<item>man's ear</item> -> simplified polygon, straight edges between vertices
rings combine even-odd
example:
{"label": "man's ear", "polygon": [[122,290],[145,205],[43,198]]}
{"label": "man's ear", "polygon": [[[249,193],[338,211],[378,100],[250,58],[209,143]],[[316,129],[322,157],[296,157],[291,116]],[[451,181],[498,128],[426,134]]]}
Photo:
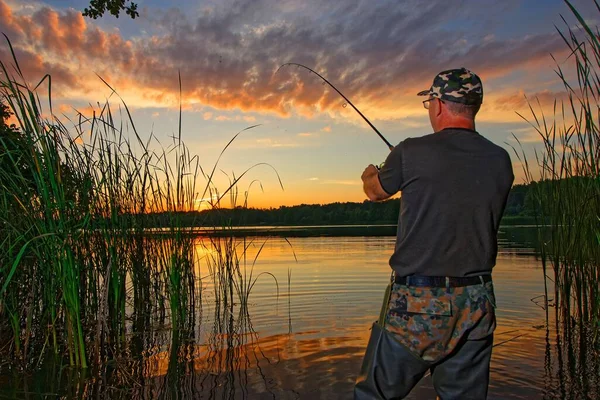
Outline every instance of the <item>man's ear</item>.
{"label": "man's ear", "polygon": [[444,107],[444,103],[438,98],[437,100],[438,102],[438,106],[436,110],[436,116],[440,116],[442,113],[442,107]]}

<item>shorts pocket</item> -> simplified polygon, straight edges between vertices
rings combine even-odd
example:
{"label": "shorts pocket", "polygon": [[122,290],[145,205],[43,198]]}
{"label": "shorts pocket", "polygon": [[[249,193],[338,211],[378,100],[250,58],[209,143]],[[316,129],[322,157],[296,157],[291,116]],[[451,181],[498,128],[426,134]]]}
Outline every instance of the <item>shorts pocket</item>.
{"label": "shorts pocket", "polygon": [[402,315],[411,315],[420,314],[440,316],[452,316],[452,306],[451,301],[444,288],[410,288],[401,286],[394,289],[390,302],[389,310],[391,314]]}
{"label": "shorts pocket", "polygon": [[420,288],[402,286],[394,288],[390,301],[390,305],[385,327],[388,331],[394,334],[396,339],[407,348],[416,356],[428,362],[434,361],[442,358],[452,349],[448,347],[456,321],[453,314],[452,297],[447,293],[445,288]]}

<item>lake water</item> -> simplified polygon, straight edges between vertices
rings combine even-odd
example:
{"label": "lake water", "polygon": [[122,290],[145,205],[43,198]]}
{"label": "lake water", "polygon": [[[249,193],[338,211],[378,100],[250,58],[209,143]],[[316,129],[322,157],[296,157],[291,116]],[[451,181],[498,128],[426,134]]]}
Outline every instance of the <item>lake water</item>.
{"label": "lake water", "polygon": [[[247,313],[227,315],[227,310],[215,306],[215,293],[209,278],[202,281],[202,302],[195,331],[190,336],[173,341],[168,327],[144,339],[145,357],[125,366],[112,366],[99,377],[83,377],[67,370],[42,369],[36,375],[0,379],[0,398],[132,398],[305,399],[352,399],[352,391],[373,322],[377,317],[390,272],[388,260],[394,246],[394,236],[342,237],[249,237],[239,244],[249,246],[241,265],[251,283],[256,279],[249,296]],[[523,228],[502,229],[499,242],[500,250],[493,274],[497,303],[498,326],[494,339],[495,345],[491,366],[489,399],[596,398],[598,360],[592,356],[587,364],[581,365],[588,352],[570,361],[552,325],[546,330],[546,313],[543,307],[544,282],[540,263],[527,243],[523,243]],[[435,399],[430,378],[425,378],[410,395],[409,399]],[[560,377],[567,374],[572,380],[589,373],[596,374],[584,382],[566,382]],[[200,276],[206,276],[204,259],[199,259]],[[208,251],[199,244],[198,252],[202,257]],[[179,350],[175,354],[169,350],[175,344]]]}
{"label": "lake water", "polygon": [[[289,239],[299,261],[294,260],[289,244],[281,239],[269,239],[255,266],[256,271],[268,271],[274,274],[280,283],[280,299],[278,305],[273,297],[275,286],[269,277],[262,276],[251,295],[251,313],[253,326],[260,336],[264,347],[280,349],[278,365],[267,379],[273,383],[272,390],[278,398],[295,398],[294,393],[313,398],[351,398],[352,388],[368,338],[370,325],[377,317],[390,271],[387,261],[394,247],[394,237],[314,237]],[[532,252],[522,248],[514,248],[504,240],[493,275],[498,305],[498,327],[496,332],[491,374],[490,398],[542,398],[545,390],[545,311],[530,299],[544,294],[542,270]],[[425,379],[412,395],[413,399],[436,398],[429,379]],[[289,306],[287,295],[288,268],[291,272]]]}

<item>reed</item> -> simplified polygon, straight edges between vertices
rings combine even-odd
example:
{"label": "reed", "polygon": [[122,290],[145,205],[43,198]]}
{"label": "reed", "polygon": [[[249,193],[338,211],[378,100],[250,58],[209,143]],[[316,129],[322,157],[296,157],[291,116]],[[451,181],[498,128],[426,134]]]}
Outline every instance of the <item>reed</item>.
{"label": "reed", "polygon": [[[177,351],[183,339],[193,342],[202,308],[202,268],[207,268],[219,293],[214,299],[216,308],[231,314],[233,305],[242,305],[242,320],[248,320],[247,301],[257,277],[239,267],[247,248],[231,237],[209,240],[212,260],[200,259],[194,228],[204,222],[199,220],[190,225],[183,224],[182,213],[198,209],[198,200],[210,195],[210,207],[219,208],[226,195],[235,204],[240,180],[259,163],[233,178],[224,190],[218,190],[214,177],[218,161],[209,172],[201,167],[198,157],[191,153],[181,139],[181,113],[178,133],[165,149],[151,133],[144,141],[137,130],[128,107],[113,89],[110,98],[119,98],[116,113],[108,101],[90,117],[79,114],[76,120],[61,120],[52,113],[51,77],[47,76],[35,87],[28,86],[13,51],[12,66],[1,62],[0,98],[15,115],[21,146],[16,148],[4,137],[0,137],[0,207],[0,322],[0,334],[5,345],[0,348],[2,358],[21,368],[31,368],[41,364],[49,356],[66,357],[71,366],[99,368],[110,360],[116,361],[129,357],[141,357],[149,351],[148,337],[166,331],[170,332],[173,348]],[[147,234],[157,226],[157,215],[166,224],[155,238]],[[39,92],[47,88],[47,106],[42,108]],[[224,221],[214,230],[228,230],[231,226],[230,221]],[[231,139],[221,154],[231,145],[240,132]]]}
{"label": "reed", "polygon": [[[541,175],[539,181],[534,180],[531,167],[524,152],[516,154],[523,163],[525,174],[529,183],[535,183],[532,193],[540,230],[542,257],[545,279],[554,282],[557,321],[561,320],[568,331],[574,324],[598,326],[600,313],[600,248],[598,241],[600,230],[600,105],[598,95],[600,91],[600,33],[597,27],[592,29],[570,2],[566,0],[567,5],[580,25],[574,28],[567,24],[564,30],[557,29],[571,53],[565,62],[556,62],[556,72],[563,84],[568,101],[555,101],[552,116],[548,117],[537,107],[530,106],[532,120],[525,118],[541,137],[544,148],[534,156]],[[546,306],[548,306],[548,293],[546,293]],[[600,5],[595,3],[600,13]]]}

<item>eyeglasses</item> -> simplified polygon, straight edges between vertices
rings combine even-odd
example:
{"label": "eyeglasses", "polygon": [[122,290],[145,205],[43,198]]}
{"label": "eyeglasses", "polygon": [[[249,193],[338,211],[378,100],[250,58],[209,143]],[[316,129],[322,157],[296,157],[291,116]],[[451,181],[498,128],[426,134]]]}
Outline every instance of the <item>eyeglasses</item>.
{"label": "eyeglasses", "polygon": [[441,102],[439,103],[443,103],[443,101],[438,98],[434,97],[428,99],[423,101],[423,105],[425,109],[429,109],[430,107],[430,102],[435,99],[437,99]]}

